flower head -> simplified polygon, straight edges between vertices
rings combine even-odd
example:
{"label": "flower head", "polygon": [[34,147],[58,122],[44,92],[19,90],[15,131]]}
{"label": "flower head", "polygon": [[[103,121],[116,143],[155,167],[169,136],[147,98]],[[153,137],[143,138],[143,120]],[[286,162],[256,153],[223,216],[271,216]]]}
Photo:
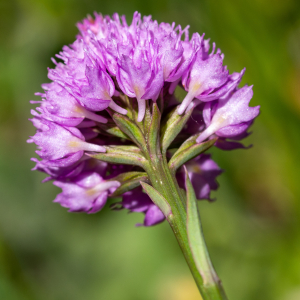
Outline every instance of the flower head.
{"label": "flower head", "polygon": [[[246,148],[239,141],[248,135],[248,129],[259,112],[259,106],[249,108],[249,102],[252,97],[252,87],[238,87],[245,71],[230,74],[223,62],[224,56],[214,43],[211,51],[209,39],[204,39],[204,34],[195,33],[189,38],[189,26],[183,29],[180,25],[161,23],[135,12],[131,23],[127,23],[126,18],[115,13],[112,17],[95,13],[95,18],[89,17],[78,24],[79,34],[71,45],[63,47],[62,51],[56,56],[60,61],[53,60],[54,68],[48,70],[48,76],[51,82],[41,85],[44,91],[35,94],[43,99],[31,102],[38,107],[31,111],[33,116],[31,120],[37,131],[28,141],[38,146],[37,154],[41,157],[32,159],[36,164],[33,169],[41,171],[49,175],[44,181],[54,180],[54,184],[63,190],[54,200],[71,211],[92,213],[100,210],[106,203],[108,197],[123,194],[122,207],[132,212],[141,212],[145,214],[143,226],[152,226],[166,219],[162,211],[139,186],[141,180],[149,181],[151,177],[144,172],[151,171],[152,157],[161,151],[158,160],[162,158],[167,149],[161,150],[158,142],[165,137],[158,134],[162,133],[169,137],[164,145],[171,145],[175,151],[186,140],[192,137],[188,142],[190,146],[175,156],[178,184],[184,189],[184,174],[179,162],[186,161],[187,170],[198,199],[211,199],[210,192],[218,187],[216,178],[222,171],[209,155],[202,153],[196,157],[191,154],[201,148],[204,141],[214,139],[215,146],[224,150]],[[177,87],[184,89],[187,93],[182,101],[177,100],[174,92]],[[185,150],[195,159],[188,161],[182,157]],[[191,111],[191,117],[188,121],[186,117]],[[183,129],[178,133],[177,126]]]}

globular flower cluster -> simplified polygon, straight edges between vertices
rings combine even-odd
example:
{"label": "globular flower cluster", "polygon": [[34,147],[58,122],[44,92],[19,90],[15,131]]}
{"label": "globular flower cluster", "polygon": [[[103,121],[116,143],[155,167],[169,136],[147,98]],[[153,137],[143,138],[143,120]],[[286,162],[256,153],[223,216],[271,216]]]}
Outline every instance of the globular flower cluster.
{"label": "globular flower cluster", "polygon": [[[131,168],[127,166],[119,166],[102,162],[90,157],[88,153],[105,152],[105,146],[125,143],[101,133],[101,124],[113,122],[108,110],[126,115],[127,111],[121,100],[125,94],[138,106],[137,123],[144,119],[147,102],[156,102],[160,96],[173,100],[165,103],[167,109],[177,103],[179,115],[183,115],[193,108],[193,114],[182,134],[188,136],[199,132],[198,143],[218,136],[215,146],[225,150],[229,150],[244,147],[236,141],[248,136],[247,130],[259,112],[259,107],[248,107],[249,102],[252,97],[252,87],[238,87],[244,72],[230,74],[223,64],[224,56],[213,42],[211,51],[209,41],[197,33],[189,37],[188,27],[184,28],[171,24],[154,22],[150,16],[142,17],[136,11],[129,26],[124,16],[120,17],[116,14],[111,17],[96,14],[94,19],[89,17],[78,24],[80,33],[74,43],[64,47],[57,57],[63,62],[58,62],[54,59],[55,68],[47,70],[51,83],[41,85],[45,92],[36,94],[42,97],[42,101],[31,101],[40,104],[32,113],[32,121],[37,130],[36,134],[28,140],[39,147],[37,153],[42,160],[33,159],[36,163],[35,169],[49,174],[48,180],[54,180],[54,184],[63,190],[54,200],[73,212],[82,212],[95,213],[105,205],[107,198],[120,186],[120,182],[113,180],[114,176]],[[202,154],[187,164],[189,174],[199,199],[210,199],[210,191],[217,188],[216,177],[221,171],[208,155]],[[140,189],[124,193],[122,206],[130,211],[145,212],[144,226],[149,226],[163,221],[164,217],[161,212]],[[176,102],[173,97],[176,87],[183,88],[187,93],[182,102]],[[177,176],[180,185],[183,170],[179,170]]]}

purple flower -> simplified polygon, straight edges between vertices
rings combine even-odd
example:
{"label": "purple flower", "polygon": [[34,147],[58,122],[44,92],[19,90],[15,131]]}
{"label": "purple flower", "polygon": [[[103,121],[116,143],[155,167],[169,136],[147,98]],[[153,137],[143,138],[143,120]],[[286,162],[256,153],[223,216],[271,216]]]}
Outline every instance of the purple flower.
{"label": "purple flower", "polygon": [[63,192],[57,195],[56,199],[53,201],[60,203],[64,207],[68,207],[70,212],[80,212],[95,213],[101,210],[106,203],[108,195],[114,191],[121,184],[117,181],[108,181],[104,180],[98,173],[84,173],[70,181],[55,181],[53,184],[61,188],[62,188]]}
{"label": "purple flower", "polygon": [[[197,199],[205,199],[212,200],[210,197],[210,191],[218,189],[218,184],[215,178],[223,172],[216,163],[212,160],[210,155],[206,154],[202,154],[185,164],[192,184],[194,188]],[[185,174],[183,168],[181,168],[176,175],[180,187],[185,188]]]}
{"label": "purple flower", "polygon": [[118,84],[123,92],[130,97],[136,98],[139,106],[138,118],[137,121],[140,122],[143,120],[145,112],[146,107],[145,102],[146,99],[151,99],[155,101],[157,99],[161,89],[163,85],[163,74],[160,66],[154,61],[149,62],[144,58],[141,49],[136,49],[132,59],[128,56],[123,55],[119,63],[119,67],[117,75]]}
{"label": "purple flower", "polygon": [[123,208],[130,210],[132,212],[143,212],[145,215],[143,226],[151,226],[155,225],[164,221],[165,217],[161,211],[152,201],[147,194],[143,193],[141,188],[137,188],[133,190],[123,194],[123,199],[121,203]]}
{"label": "purple flower", "polygon": [[53,82],[48,84],[46,88],[45,97],[44,101],[41,101],[41,106],[35,109],[40,112],[43,118],[50,120],[64,126],[76,126],[80,124],[85,118],[99,122],[106,123],[107,119],[102,116],[98,115],[93,112],[88,110],[81,105],[70,93],[57,83]]}
{"label": "purple flower", "polygon": [[35,158],[30,159],[36,163],[36,164],[34,168],[31,170],[38,170],[47,174],[51,176],[44,179],[43,182],[45,182],[54,179],[61,180],[65,180],[63,179],[74,177],[80,174],[84,168],[85,164],[82,157],[81,159],[80,159],[76,162],[70,165],[65,167],[53,166],[49,165],[47,160],[44,160],[40,161]]}
{"label": "purple flower", "polygon": [[223,99],[227,98],[230,94],[230,93],[236,89],[240,82],[245,72],[245,67],[240,73],[236,73],[236,72],[228,76],[228,78],[225,84],[211,94],[207,95],[203,95],[201,96],[201,100],[197,99],[196,99],[191,103],[189,105],[187,109],[187,111],[193,107],[195,107],[200,104],[204,102],[211,101],[218,98],[219,99]]}
{"label": "purple flower", "polygon": [[187,72],[183,75],[183,84],[186,89],[188,93],[184,99],[178,110],[178,114],[182,114],[186,109],[194,98],[197,98],[202,101],[209,101],[217,99],[220,96],[218,92],[218,88],[222,87],[228,79],[228,72],[223,65],[223,56],[219,53],[214,54],[210,55],[207,59],[203,60],[203,56],[201,51],[199,50],[197,54],[193,63]]}
{"label": "purple flower", "polygon": [[68,129],[47,120],[34,118],[35,119],[31,119],[38,129],[37,133],[27,141],[33,143],[34,142],[39,146],[40,150],[35,151],[44,161],[49,161],[46,163],[50,166],[68,166],[74,163],[80,159],[83,155],[84,151],[101,152],[105,152],[105,148],[99,145],[92,144],[85,142],[83,136],[78,129],[72,127]]}
{"label": "purple flower", "polygon": [[105,179],[109,179],[109,176],[106,176],[107,171],[114,167],[114,165],[109,165],[105,162],[95,159],[91,158],[87,155],[83,155],[78,161],[70,165],[66,166],[55,166],[49,165],[48,161],[46,160],[39,161],[38,159],[34,158],[30,159],[35,162],[36,162],[36,166],[32,170],[38,170],[42,172],[46,173],[51,176],[42,181],[45,182],[51,180],[58,180],[63,181],[77,176],[82,173],[91,172],[95,172]]}
{"label": "purple flower", "polygon": [[247,147],[242,144],[243,143],[236,142],[245,138],[251,134],[251,133],[247,132],[248,128],[252,125],[253,121],[249,121],[251,122],[246,122],[235,128],[235,126],[229,126],[224,128],[224,130],[220,130],[218,131],[218,135],[219,137],[214,145],[219,148],[223,150],[248,149],[252,147],[252,145],[247,146]]}
{"label": "purple flower", "polygon": [[[249,126],[254,118],[259,114],[259,110],[260,106],[252,107],[248,106],[253,94],[252,87],[246,86],[242,88],[237,90],[231,95],[224,99],[220,99],[212,108],[211,103],[207,103],[203,113],[204,117],[207,127],[200,135],[197,139],[197,144],[203,141],[213,134],[215,133],[223,137],[228,136],[228,137],[233,136],[240,134],[246,130]],[[213,115],[209,118],[209,114]]]}
{"label": "purple flower", "polygon": [[161,62],[163,69],[163,77],[165,81],[173,81],[177,80],[180,75],[176,74],[179,66],[182,60],[184,49],[179,38],[182,36],[178,36],[174,33],[169,35],[169,36],[165,37],[163,41],[160,43],[158,52],[161,57]]}
{"label": "purple flower", "polygon": [[[188,39],[188,27],[182,30],[180,25],[175,28],[175,22],[172,25],[165,23],[158,24],[157,21],[152,21],[150,16],[142,18],[140,14],[135,11],[131,25],[128,26],[124,15],[120,19],[118,14],[114,14],[112,18],[95,14],[95,20],[89,19],[78,25],[86,45],[88,49],[92,49],[90,56],[95,60],[95,52],[97,57],[105,66],[111,75],[116,77],[119,86],[122,92],[128,96],[137,100],[139,109],[138,117],[138,121],[142,121],[145,111],[145,101],[151,99],[155,102],[158,97],[165,81],[170,82],[174,82],[170,90],[174,89],[179,82],[182,75],[186,70],[190,64],[194,56],[196,47],[196,39],[193,37],[190,43]],[[184,32],[185,40],[181,42],[181,37]]]}
{"label": "purple flower", "polygon": [[[65,46],[62,51],[57,57],[63,60],[66,64],[58,63],[53,59],[53,61],[56,65],[56,69],[49,69],[48,76],[50,79],[64,87],[72,96],[76,98],[79,103],[88,110],[95,111],[100,111],[110,107],[122,114],[126,114],[127,111],[115,104],[111,97],[115,94],[115,86],[111,77],[107,73],[100,57],[95,56],[92,48],[82,42],[77,40],[69,47]],[[49,89],[49,87],[46,83],[42,88]]]}
{"label": "purple flower", "polygon": [[111,97],[115,94],[115,87],[113,81],[109,75],[105,71],[100,68],[94,67],[86,67],[86,76],[90,85],[82,86],[80,90],[81,98],[81,102],[89,109],[95,111],[100,111],[108,107],[108,106],[114,109],[118,112],[122,114],[126,114],[127,112],[126,110],[120,107],[114,103]]}

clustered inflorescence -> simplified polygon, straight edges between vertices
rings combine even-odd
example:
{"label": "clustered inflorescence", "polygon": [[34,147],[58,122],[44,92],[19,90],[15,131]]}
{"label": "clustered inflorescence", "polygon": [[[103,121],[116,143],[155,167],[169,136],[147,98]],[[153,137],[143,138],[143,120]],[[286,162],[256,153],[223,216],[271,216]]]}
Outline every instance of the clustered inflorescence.
{"label": "clustered inflorescence", "polygon": [[[37,130],[36,134],[28,140],[39,147],[37,153],[42,160],[31,159],[36,162],[35,169],[46,173],[50,176],[44,180],[51,180],[63,190],[54,201],[74,212],[95,213],[102,209],[108,198],[121,184],[115,177],[130,170],[137,170],[136,166],[108,163],[91,157],[91,153],[104,153],[108,145],[131,145],[130,141],[116,136],[104,128],[108,124],[113,124],[112,111],[126,116],[125,98],[137,107],[137,122],[144,121],[146,109],[151,103],[164,100],[164,114],[177,106],[177,115],[183,115],[193,110],[192,115],[176,139],[182,142],[191,136],[199,133],[196,142],[200,143],[217,137],[215,146],[224,150],[228,150],[245,147],[237,141],[247,136],[247,130],[259,112],[259,107],[248,107],[249,102],[252,97],[252,86],[238,87],[244,72],[230,74],[223,64],[224,55],[213,44],[211,51],[209,41],[195,32],[189,39],[188,26],[184,29],[174,24],[158,23],[149,16],[143,17],[137,11],[133,16],[132,24],[128,25],[124,16],[120,18],[116,13],[112,18],[95,13],[95,19],[89,17],[78,24],[80,33],[74,43],[69,46],[64,46],[58,57],[62,62],[53,61],[56,66],[47,72],[51,83],[41,85],[45,92],[35,94],[42,97],[42,101],[31,101],[40,104],[32,113],[32,121]],[[210,191],[217,188],[216,177],[222,172],[208,154],[201,154],[186,164],[187,169],[198,199],[210,199]],[[125,192],[120,206],[131,211],[145,213],[144,225],[148,226],[156,224],[164,220],[164,216],[160,210],[143,191],[141,187]],[[173,95],[177,86],[186,91],[186,96],[181,102]],[[176,174],[179,186],[184,187],[183,169],[179,169]]]}

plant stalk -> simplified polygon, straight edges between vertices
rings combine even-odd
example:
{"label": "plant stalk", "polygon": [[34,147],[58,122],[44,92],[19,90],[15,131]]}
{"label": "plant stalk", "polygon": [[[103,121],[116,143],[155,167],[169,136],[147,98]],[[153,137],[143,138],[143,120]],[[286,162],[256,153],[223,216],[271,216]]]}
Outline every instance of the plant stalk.
{"label": "plant stalk", "polygon": [[[141,167],[145,170],[152,185],[152,187],[143,186],[148,195],[152,195],[152,199],[160,208],[164,213],[173,231],[200,292],[203,300],[227,300],[226,296],[220,281],[213,268],[206,246],[202,230],[198,216],[190,218],[195,210],[189,210],[189,214],[187,214],[187,205],[186,192],[180,188],[176,179],[175,174],[176,168],[186,161],[206,150],[211,145],[197,145],[189,152],[185,153],[180,159],[169,166],[166,155],[167,149],[186,123],[190,115],[180,117],[174,110],[166,124],[164,130],[160,129],[161,114],[156,104],[154,103],[151,110],[147,106],[145,118],[143,122],[138,122],[134,116],[136,111],[131,110],[132,114],[125,116],[118,114],[114,114],[113,118],[116,124],[125,135],[139,148],[141,153],[135,150],[132,155],[130,151],[123,152],[129,148],[115,148],[111,150],[112,153],[97,154],[96,158],[100,155],[103,160],[137,165]],[[195,227],[187,227],[187,218],[197,222]],[[193,242],[196,238],[196,245],[188,243],[191,236]],[[197,207],[196,198],[194,197],[194,202],[187,201]],[[133,152],[134,146],[129,149]],[[189,232],[186,228],[192,228]],[[196,146],[196,151],[193,150]]]}
{"label": "plant stalk", "polygon": [[[187,233],[186,220],[187,220],[186,205],[186,199],[180,188],[174,175],[172,175],[169,169],[166,158],[160,153],[157,155],[151,156],[150,167],[147,172],[152,185],[155,189],[165,197],[172,209],[172,214],[167,218],[185,258],[199,290],[202,296],[203,300],[227,300],[225,293],[220,280],[213,274],[209,277],[214,279],[209,282],[204,282],[202,277],[196,266],[189,244]],[[204,251],[207,251],[202,230],[201,231],[201,239],[203,239]],[[208,254],[206,255],[206,265],[212,265]]]}

